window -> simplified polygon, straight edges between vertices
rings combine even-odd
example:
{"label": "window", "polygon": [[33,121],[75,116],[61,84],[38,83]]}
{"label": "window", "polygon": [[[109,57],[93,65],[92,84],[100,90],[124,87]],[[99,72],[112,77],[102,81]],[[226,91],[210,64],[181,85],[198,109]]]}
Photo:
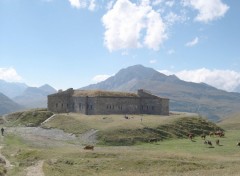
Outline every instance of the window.
{"label": "window", "polygon": [[154,106],[152,106],[152,110],[154,110]]}
{"label": "window", "polygon": [[58,106],[58,104],[56,104],[56,109]]}

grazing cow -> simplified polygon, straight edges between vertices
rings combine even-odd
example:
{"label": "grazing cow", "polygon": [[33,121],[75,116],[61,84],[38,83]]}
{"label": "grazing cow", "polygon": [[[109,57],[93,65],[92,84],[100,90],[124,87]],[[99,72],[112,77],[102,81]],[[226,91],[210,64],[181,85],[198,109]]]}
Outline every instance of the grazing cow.
{"label": "grazing cow", "polygon": [[157,138],[151,138],[150,140],[149,138],[149,143],[153,142],[157,142],[158,141]]}
{"label": "grazing cow", "polygon": [[214,132],[209,132],[209,136],[212,137],[214,134]]}
{"label": "grazing cow", "polygon": [[224,135],[223,131],[218,130],[217,132],[216,130],[215,134],[214,132],[215,136],[223,137]]}
{"label": "grazing cow", "polygon": [[236,146],[240,146],[240,142],[238,142]]}
{"label": "grazing cow", "polygon": [[212,146],[212,142],[208,140],[203,142],[205,143],[203,144],[208,144],[206,145]]}
{"label": "grazing cow", "polygon": [[216,141],[216,145],[220,145],[220,140],[218,138]]}
{"label": "grazing cow", "polygon": [[188,136],[189,139],[192,140],[194,136],[194,134],[193,133],[189,133]]}
{"label": "grazing cow", "polygon": [[84,147],[84,150],[94,150],[94,146],[90,145],[88,145]]}
{"label": "grazing cow", "polygon": [[204,141],[206,137],[206,134],[202,134],[201,137]]}

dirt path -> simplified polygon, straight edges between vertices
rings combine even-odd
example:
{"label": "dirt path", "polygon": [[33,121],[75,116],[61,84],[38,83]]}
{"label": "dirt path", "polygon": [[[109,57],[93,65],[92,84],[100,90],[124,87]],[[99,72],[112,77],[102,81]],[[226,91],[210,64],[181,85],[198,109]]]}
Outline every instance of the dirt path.
{"label": "dirt path", "polygon": [[[62,130],[56,129],[46,129],[39,127],[8,127],[10,128],[6,128],[5,133],[11,133],[22,137],[25,142],[31,145],[45,147],[50,147],[69,146],[78,145],[82,146],[88,144],[94,145],[97,141],[97,135],[98,130],[92,129],[78,136],[75,135],[70,133],[66,133]],[[27,176],[44,176],[44,172],[43,172],[42,168],[44,161],[40,159],[35,165],[31,166],[26,169]],[[0,157],[2,157],[6,162],[6,168],[8,168],[12,166],[8,160],[3,156],[0,153]],[[2,139],[0,139],[3,143],[3,137],[0,137]]]}
{"label": "dirt path", "polygon": [[[27,175],[25,176],[44,176],[44,174],[42,168],[44,162],[45,161],[42,160],[38,161],[35,165],[31,166],[26,169]],[[6,162],[5,167],[7,169],[12,169],[10,168],[14,166],[12,165],[11,165],[9,160],[3,155],[1,154],[1,150],[3,147],[4,146],[0,146],[0,158],[1,158]]]}
{"label": "dirt path", "polygon": [[26,169],[27,173],[27,175],[25,176],[44,176],[44,171],[43,173],[42,167],[44,162],[45,161],[42,160],[38,161],[35,165],[31,166]]}
{"label": "dirt path", "polygon": [[54,146],[70,145],[69,141],[73,145],[82,145],[89,144],[93,145],[97,143],[97,138],[96,133],[97,135],[98,130],[92,129],[84,133],[77,136],[75,134],[67,133],[62,130],[58,129],[46,129],[39,127],[12,127],[5,129],[6,133],[13,133],[22,137],[24,140],[29,142],[34,145],[41,146],[49,147]]}
{"label": "dirt path", "polygon": [[4,161],[5,160],[6,163],[5,166],[7,169],[13,167],[13,165],[11,165],[9,160],[7,160],[5,156],[1,154],[1,150],[3,147],[4,146],[0,146],[0,159],[1,157]]}

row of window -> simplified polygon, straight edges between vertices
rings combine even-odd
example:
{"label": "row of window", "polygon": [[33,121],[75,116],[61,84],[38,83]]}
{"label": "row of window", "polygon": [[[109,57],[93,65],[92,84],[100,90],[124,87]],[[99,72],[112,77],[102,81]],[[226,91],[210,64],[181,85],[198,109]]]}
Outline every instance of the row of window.
{"label": "row of window", "polygon": [[[93,109],[93,105],[87,105],[87,109]],[[84,109],[84,104],[83,106],[80,102],[79,107],[79,109]],[[72,108],[74,109],[75,108],[75,104],[73,102]],[[63,102],[61,105],[62,109],[64,106]],[[66,104],[67,109],[69,106],[69,104]],[[56,108],[58,108],[58,102],[56,105]]]}
{"label": "row of window", "polygon": [[[117,108],[118,110],[122,110],[122,106],[120,105],[116,106],[112,105],[108,105],[107,104],[106,109],[112,109],[116,108],[115,109]],[[154,111],[154,106],[143,106],[142,104],[141,109],[144,110],[150,110]],[[84,109],[84,104],[79,103],[79,109]],[[87,109],[93,110],[91,109],[93,109],[93,105],[88,105],[87,103]],[[63,109],[64,104],[62,102],[61,106]],[[58,102],[56,105],[56,108],[58,108]],[[73,102],[73,110],[75,106],[75,105]],[[67,103],[66,105],[67,109],[69,105]]]}
{"label": "row of window", "polygon": [[107,108],[108,109],[112,109],[116,108],[120,110],[122,110],[122,106],[119,106],[115,107],[114,105],[107,105],[106,109]]}
{"label": "row of window", "polygon": [[142,106],[141,109],[144,110],[154,110],[154,106]]}

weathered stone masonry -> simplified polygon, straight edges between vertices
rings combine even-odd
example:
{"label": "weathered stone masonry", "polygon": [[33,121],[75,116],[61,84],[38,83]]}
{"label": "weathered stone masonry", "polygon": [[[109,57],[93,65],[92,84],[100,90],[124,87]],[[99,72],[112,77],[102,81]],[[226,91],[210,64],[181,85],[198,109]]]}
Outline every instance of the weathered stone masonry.
{"label": "weathered stone masonry", "polygon": [[74,112],[82,113],[87,115],[102,114],[148,114],[169,115],[169,99],[165,98],[161,98],[150,93],[144,90],[140,89],[137,94],[132,93],[120,92],[115,92],[95,90],[73,90],[72,88],[65,91],[59,91],[58,93],[49,95],[48,98],[48,110],[59,113]]}

